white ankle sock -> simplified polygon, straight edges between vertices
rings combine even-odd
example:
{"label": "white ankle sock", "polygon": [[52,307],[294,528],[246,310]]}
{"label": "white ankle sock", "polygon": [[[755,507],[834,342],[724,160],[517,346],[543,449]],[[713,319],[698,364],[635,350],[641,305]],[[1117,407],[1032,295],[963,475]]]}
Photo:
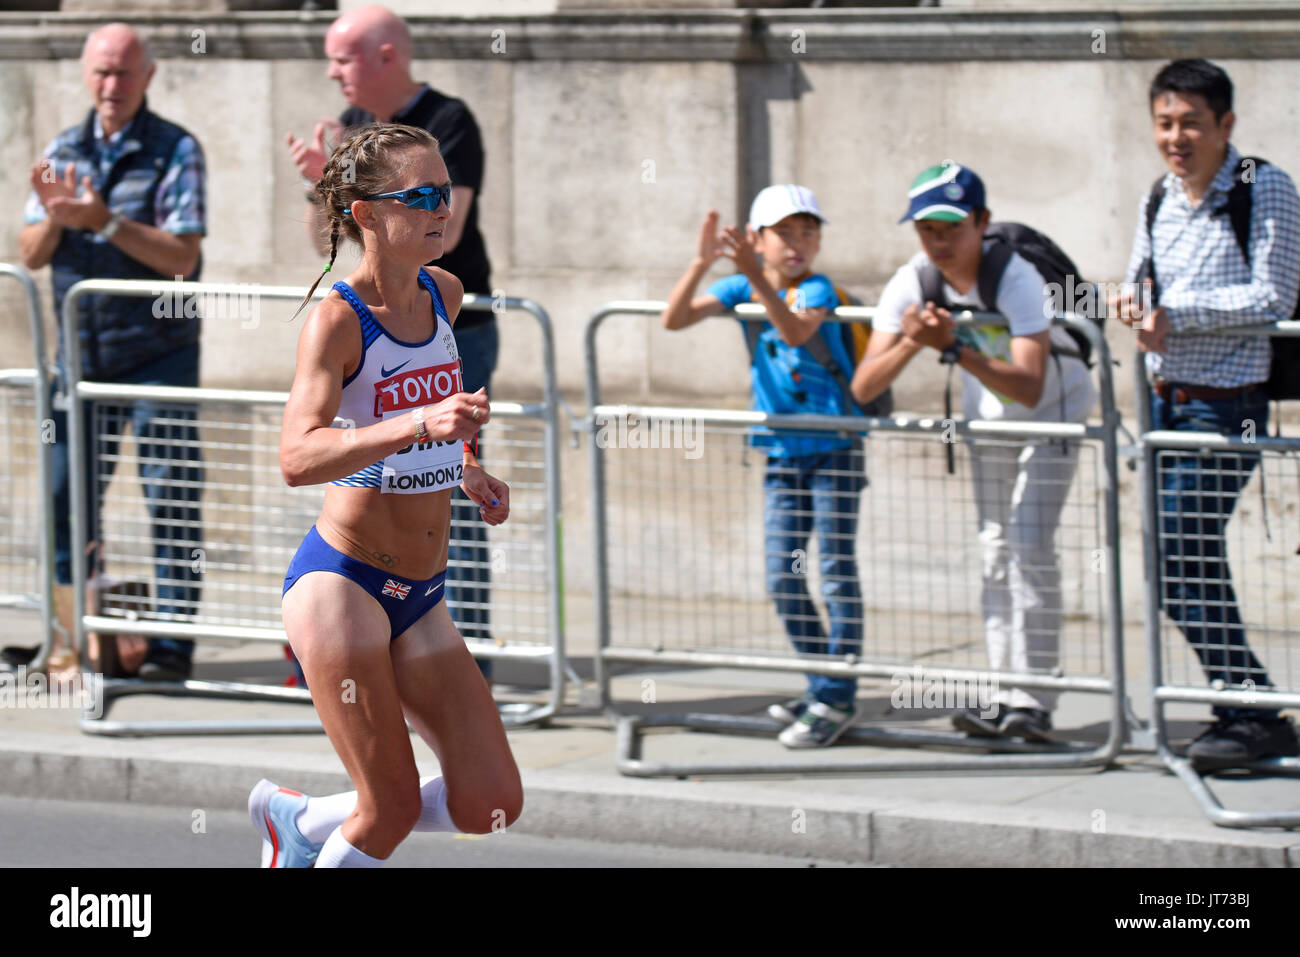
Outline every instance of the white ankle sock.
{"label": "white ankle sock", "polygon": [[356,805],[357,791],[351,791],[320,797],[309,797],[306,806],[297,816],[296,824],[301,834],[311,843],[324,843],[328,838],[352,812]]}
{"label": "white ankle sock", "polygon": [[[352,812],[356,805],[357,791],[350,791],[321,797],[309,797],[306,806],[297,816],[296,823],[301,834],[312,843],[323,843]],[[447,809],[446,790],[443,777],[426,777],[421,780],[422,810],[414,831],[462,833],[452,821]]]}
{"label": "white ankle sock", "polygon": [[427,832],[445,832],[462,833],[452,820],[447,808],[447,794],[443,777],[421,779],[422,810],[413,830]]}
{"label": "white ankle sock", "polygon": [[343,835],[339,826],[326,839],[316,860],[315,867],[320,868],[381,868],[386,861],[369,856],[351,845]]}

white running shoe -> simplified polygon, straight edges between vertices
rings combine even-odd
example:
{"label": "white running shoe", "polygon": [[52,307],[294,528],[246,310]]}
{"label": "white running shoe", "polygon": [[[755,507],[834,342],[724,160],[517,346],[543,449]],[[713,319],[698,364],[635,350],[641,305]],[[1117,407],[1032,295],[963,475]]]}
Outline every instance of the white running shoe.
{"label": "white running shoe", "polygon": [[250,818],[263,838],[261,868],[309,868],[313,866],[323,844],[314,844],[301,834],[295,822],[297,815],[306,805],[308,797],[298,792],[278,786],[266,779],[261,779],[250,792],[248,805]]}

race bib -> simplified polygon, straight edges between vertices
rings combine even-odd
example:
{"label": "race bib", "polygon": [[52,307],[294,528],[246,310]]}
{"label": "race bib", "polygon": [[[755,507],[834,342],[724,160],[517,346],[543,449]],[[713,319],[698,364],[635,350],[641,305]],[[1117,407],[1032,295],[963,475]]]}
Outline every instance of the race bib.
{"label": "race bib", "polygon": [[381,493],[411,494],[438,491],[459,485],[462,480],[463,456],[463,441],[455,440],[446,442],[434,441],[410,445],[385,458],[381,478]]}
{"label": "race bib", "polygon": [[[380,483],[381,493],[413,494],[439,491],[459,485],[462,480],[464,442],[460,440],[430,441],[412,444],[384,458]],[[375,383],[375,415],[383,419],[406,414],[416,407],[433,405],[463,390],[460,363],[452,362],[411,370],[403,370]]]}

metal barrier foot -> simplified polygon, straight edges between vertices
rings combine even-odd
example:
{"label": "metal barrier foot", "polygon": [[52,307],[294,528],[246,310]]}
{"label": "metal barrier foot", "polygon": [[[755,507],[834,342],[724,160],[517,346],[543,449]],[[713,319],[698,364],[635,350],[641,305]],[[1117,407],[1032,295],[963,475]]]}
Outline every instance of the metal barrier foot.
{"label": "metal barrier foot", "polygon": [[106,679],[99,683],[86,683],[92,694],[84,708],[78,727],[85,733],[106,736],[203,735],[319,733],[323,730],[318,718],[288,721],[155,721],[123,722],[106,720],[108,712],[117,700],[131,695],[196,696],[235,700],[254,700],[311,703],[310,693],[305,689],[191,679],[179,682],[145,681],[137,679]]}
{"label": "metal barrier foot", "polygon": [[[150,721],[122,722],[106,720],[109,710],[118,699],[134,695],[157,695],[173,697],[204,697],[232,700],[255,700],[312,704],[309,690],[266,685],[189,679],[176,682],[133,679],[105,679],[96,690],[94,683],[86,683],[91,695],[78,725],[83,732],[103,736],[266,734],[320,733],[323,729],[317,716],[302,720],[212,721]],[[552,703],[542,704],[499,702],[497,706],[504,726],[513,727],[545,725],[556,711]]]}
{"label": "metal barrier foot", "polygon": [[756,734],[774,737],[785,727],[779,722],[766,718],[693,713],[640,716],[609,714],[616,722],[617,740],[616,767],[622,775],[638,777],[677,777],[762,773],[785,774],[920,771],[965,771],[1031,769],[1071,769],[1109,766],[1118,752],[1119,742],[1113,739],[1101,748],[1085,744],[1068,742],[1043,745],[1004,739],[977,739],[955,732],[855,727],[845,732],[837,742],[889,747],[932,747],[979,752],[979,756],[944,760],[897,760],[880,758],[836,761],[819,760],[674,764],[646,761],[642,756],[642,729],[670,727],[702,732]]}
{"label": "metal barrier foot", "polygon": [[535,725],[539,727],[546,726],[556,710],[551,704],[539,705],[516,702],[497,702],[497,709],[504,726],[508,728]]}
{"label": "metal barrier foot", "polygon": [[[1207,778],[1221,772],[1210,772],[1204,775],[1194,769],[1188,759],[1176,755],[1165,747],[1159,752],[1166,766],[1182,780],[1196,799],[1211,822],[1218,826],[1233,828],[1273,827],[1300,828],[1300,811],[1247,812],[1225,809],[1207,784]],[[1242,770],[1271,775],[1300,775],[1300,758],[1275,758],[1256,762],[1243,766]]]}

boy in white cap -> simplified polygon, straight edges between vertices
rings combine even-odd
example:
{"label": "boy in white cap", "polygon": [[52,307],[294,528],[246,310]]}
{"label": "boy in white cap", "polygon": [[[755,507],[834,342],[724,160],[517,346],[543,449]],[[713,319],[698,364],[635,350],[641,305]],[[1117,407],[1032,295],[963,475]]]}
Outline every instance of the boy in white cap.
{"label": "boy in white cap", "polygon": [[[888,386],[917,354],[932,348],[941,363],[962,368],[963,417],[971,419],[1064,422],[1083,422],[1098,397],[1087,368],[1065,330],[1052,327],[1053,306],[1050,292],[1038,270],[1023,257],[984,238],[990,220],[982,180],[968,168],[949,162],[923,170],[909,189],[909,208],[900,221],[913,223],[923,250],[897,271],[882,292],[871,340],[851,384],[856,401],[865,401]],[[1058,664],[1062,606],[1059,563],[1053,539],[1077,464],[1078,444],[1047,441],[1026,444],[970,443],[969,448],[983,566],[982,606],[990,667],[999,672],[1049,671]],[[1033,741],[1048,741],[1057,693],[1014,686],[999,690],[992,712],[969,709],[954,716],[955,727],[973,736],[1011,736]],[[958,332],[949,309],[960,308],[1003,314],[1009,326],[964,327]]]}
{"label": "boy in white cap", "polygon": [[[753,409],[774,414],[854,414],[846,385],[855,365],[839,324],[822,322],[842,299],[828,278],[812,271],[825,219],[811,190],[795,185],[772,185],[760,192],[751,206],[749,227],[729,226],[719,232],[717,211],[710,211],[702,224],[697,254],[672,292],[661,318],[666,328],[677,330],[750,301],[763,305],[769,318],[751,345]],[[861,595],[854,552],[859,494],[865,483],[862,452],[855,441],[837,433],[776,431],[751,435],[751,444],[766,451],[765,497],[766,583],[790,639],[798,653],[842,656],[860,651],[862,632]],[[856,678],[808,675],[808,690],[802,698],[770,707],[769,714],[788,725],[778,738],[789,749],[829,746],[850,726],[855,715]],[[823,592],[830,620],[829,637],[809,595],[799,561],[812,529],[817,531]],[[694,296],[699,283],[719,256],[733,260],[738,272]]]}

